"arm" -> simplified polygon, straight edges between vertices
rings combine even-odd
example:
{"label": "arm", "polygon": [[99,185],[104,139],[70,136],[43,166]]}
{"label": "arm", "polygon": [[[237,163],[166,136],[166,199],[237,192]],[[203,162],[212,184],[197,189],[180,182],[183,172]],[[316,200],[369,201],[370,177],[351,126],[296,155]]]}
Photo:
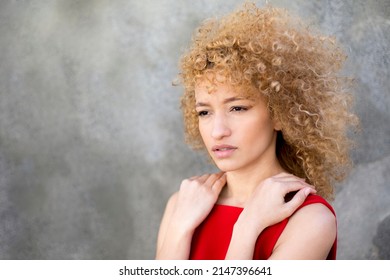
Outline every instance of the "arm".
{"label": "arm", "polygon": [[219,174],[205,175],[185,180],[181,184],[179,192],[175,193],[169,200],[162,220],[158,236],[157,246],[156,259],[188,259],[190,253],[190,249],[192,237],[195,230],[203,220],[207,217],[218,198],[219,194],[226,182],[226,176],[220,172]]}
{"label": "arm", "polygon": [[190,245],[192,237],[192,229],[187,229],[181,228],[179,224],[175,224],[175,219],[171,217],[175,214],[174,213],[177,199],[179,192],[173,194],[169,200],[166,207],[161,223],[157,241],[157,246],[156,259],[188,259],[189,254],[190,250]]}
{"label": "arm", "polygon": [[[305,200],[308,195],[315,192],[312,186],[305,183],[304,180],[290,174],[282,173],[264,180],[257,188],[251,198],[246,204],[241,214],[234,227],[231,240],[226,257],[226,259],[252,259],[256,241],[260,233],[267,227],[277,223],[292,215],[296,210]],[[286,203],[284,199],[287,193],[293,192],[297,191],[293,198]]]}
{"label": "arm", "polygon": [[285,229],[276,244],[270,259],[300,259],[305,260],[326,259],[329,252],[335,240],[337,232],[336,218],[332,212],[324,205],[319,203],[315,203],[304,207],[297,211],[289,220]]}

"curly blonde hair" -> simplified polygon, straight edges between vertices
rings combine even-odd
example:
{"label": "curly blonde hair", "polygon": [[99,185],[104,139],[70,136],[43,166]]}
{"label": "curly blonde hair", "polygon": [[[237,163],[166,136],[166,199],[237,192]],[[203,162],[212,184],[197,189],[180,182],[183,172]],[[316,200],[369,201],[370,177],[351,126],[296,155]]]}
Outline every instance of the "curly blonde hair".
{"label": "curly blonde hair", "polygon": [[223,76],[230,85],[253,90],[246,91],[265,98],[271,117],[280,123],[282,130],[278,132],[276,152],[278,160],[284,169],[297,176],[304,178],[316,188],[318,194],[328,199],[334,199],[334,183],[343,180],[351,166],[349,152],[352,143],[348,136],[349,127],[357,125],[358,119],[350,110],[352,98],[349,92],[351,79],[340,75],[339,72],[346,57],[341,49],[332,37],[322,35],[312,31],[297,18],[291,16],[283,9],[271,7],[258,8],[252,3],[247,3],[240,9],[219,19],[210,19],[201,24],[194,36],[191,46],[180,60],[180,80],[184,87],[184,93],[181,99],[181,106],[184,118],[186,140],[194,149],[205,149],[198,127],[198,117],[195,107],[195,86],[206,75]]}

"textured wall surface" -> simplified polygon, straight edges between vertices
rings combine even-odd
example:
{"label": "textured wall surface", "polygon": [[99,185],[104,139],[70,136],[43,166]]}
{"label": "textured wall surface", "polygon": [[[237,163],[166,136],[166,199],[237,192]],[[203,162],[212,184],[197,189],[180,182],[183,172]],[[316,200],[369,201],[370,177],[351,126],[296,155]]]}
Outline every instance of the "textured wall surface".
{"label": "textured wall surface", "polygon": [[[198,1],[152,0],[42,0],[20,1],[5,0],[0,2],[0,259],[153,259],[157,230],[168,195],[177,190],[182,178],[212,170],[202,155],[193,153],[184,143],[179,98],[182,88],[170,85],[176,74],[178,58],[189,41],[193,30],[203,19],[228,12],[241,5],[239,0]],[[326,33],[337,36],[347,49],[349,57],[345,72],[356,77],[356,111],[361,118],[362,132],[357,136],[358,146],[353,155],[355,168],[348,179],[339,187],[334,206],[338,214],[339,236],[339,259],[390,259],[390,125],[389,39],[390,35],[390,2],[386,0],[369,1],[335,0],[321,1],[299,0],[293,1],[268,1],[306,18]]]}

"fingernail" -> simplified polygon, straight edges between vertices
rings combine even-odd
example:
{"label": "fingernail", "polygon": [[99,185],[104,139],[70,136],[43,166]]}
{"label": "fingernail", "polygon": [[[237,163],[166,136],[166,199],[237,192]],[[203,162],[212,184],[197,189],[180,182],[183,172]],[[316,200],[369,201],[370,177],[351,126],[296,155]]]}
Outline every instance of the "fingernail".
{"label": "fingernail", "polygon": [[305,196],[308,196],[309,195],[311,191],[310,188],[306,188],[304,192]]}

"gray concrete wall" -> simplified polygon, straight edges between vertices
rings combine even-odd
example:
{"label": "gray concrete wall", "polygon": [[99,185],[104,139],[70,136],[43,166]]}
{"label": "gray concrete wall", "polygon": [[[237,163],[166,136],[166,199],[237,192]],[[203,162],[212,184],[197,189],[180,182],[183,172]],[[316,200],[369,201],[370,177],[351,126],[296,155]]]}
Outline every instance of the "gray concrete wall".
{"label": "gray concrete wall", "polygon": [[[184,145],[182,123],[178,103],[181,89],[170,85],[177,72],[177,61],[193,30],[202,19],[230,11],[241,4],[238,0],[199,1],[152,0],[41,0],[21,1],[1,0],[0,5],[0,259],[153,259],[157,231],[166,200],[178,187],[183,178],[213,169],[201,155],[194,153]],[[357,138],[359,145],[353,155],[356,166],[348,180],[340,186],[334,205],[338,214],[340,259],[390,259],[390,173],[389,126],[390,116],[389,49],[390,27],[390,4],[389,0],[367,1],[340,1],[283,0],[270,2],[277,6],[285,7],[311,21],[326,33],[336,35],[349,51],[349,58],[345,72],[356,77],[357,112],[361,118],[363,131]]]}

